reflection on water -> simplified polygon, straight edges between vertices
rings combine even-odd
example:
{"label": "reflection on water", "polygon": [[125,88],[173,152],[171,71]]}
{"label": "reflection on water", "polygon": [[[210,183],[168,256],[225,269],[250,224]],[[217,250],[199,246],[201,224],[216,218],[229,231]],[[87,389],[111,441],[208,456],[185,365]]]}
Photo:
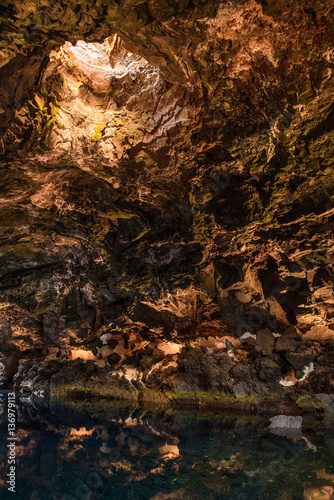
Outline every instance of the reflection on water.
{"label": "reflection on water", "polygon": [[[34,500],[81,500],[110,499],[114,500],[141,499],[145,500],[190,499],[212,500],[219,499],[272,499],[289,500],[334,499],[333,436],[327,435],[317,422],[314,429],[303,433],[295,432],[292,436],[272,433],[267,428],[267,421],[246,416],[228,416],[217,413],[169,410],[165,412],[110,403],[108,407],[87,406],[80,409],[39,402],[20,402],[18,409],[16,498]],[[1,443],[0,454],[1,466],[0,498],[13,498],[13,494],[7,493],[6,476],[8,466],[6,460],[6,441],[7,429],[6,398],[0,401]]]}

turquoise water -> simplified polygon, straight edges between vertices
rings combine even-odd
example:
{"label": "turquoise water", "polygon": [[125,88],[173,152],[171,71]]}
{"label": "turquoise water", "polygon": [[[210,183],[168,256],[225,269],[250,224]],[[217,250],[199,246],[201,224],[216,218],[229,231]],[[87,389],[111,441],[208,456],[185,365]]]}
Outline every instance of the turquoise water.
{"label": "turquoise water", "polygon": [[124,404],[83,405],[79,408],[51,404],[41,399],[20,402],[17,409],[16,493],[9,493],[5,482],[8,466],[6,455],[7,425],[6,395],[0,406],[1,420],[1,444],[0,449],[1,471],[0,498],[17,498],[24,500],[79,500],[110,499],[115,500],[138,499],[146,500],[193,499],[207,500],[226,499],[292,500],[334,499],[334,436],[322,428],[320,422],[307,420],[306,430],[289,435],[277,435],[269,431],[267,419],[210,412],[172,410],[164,411],[153,408],[138,408]]}

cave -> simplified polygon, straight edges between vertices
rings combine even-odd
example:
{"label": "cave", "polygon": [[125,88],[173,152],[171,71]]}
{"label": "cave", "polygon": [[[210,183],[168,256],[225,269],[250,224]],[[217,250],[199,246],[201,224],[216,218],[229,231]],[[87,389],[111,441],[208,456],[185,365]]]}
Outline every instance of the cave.
{"label": "cave", "polygon": [[[314,416],[322,429],[333,429],[334,401],[334,279],[333,234],[334,214],[334,43],[334,9],[331,2],[264,0],[120,0],[103,3],[98,0],[22,2],[7,0],[0,5],[0,299],[0,389],[24,398],[61,404],[120,404],[136,408],[154,404],[165,409],[228,411],[271,418],[271,427],[290,431],[299,438],[300,421]],[[294,496],[277,497],[267,491],[238,492],[237,498],[316,498],[317,487],[311,483]],[[180,486],[175,493],[116,493],[110,498],[196,498]],[[175,439],[163,448],[164,465],[180,459]],[[233,461],[214,466],[234,473],[242,460],[238,454]],[[324,482],[320,498],[334,498],[333,484]],[[206,489],[202,498],[230,498],[220,491]],[[84,497],[78,492],[70,498],[98,498],[93,486]],[[328,471],[320,479],[330,481],[334,473]],[[47,498],[64,498],[53,492]]]}

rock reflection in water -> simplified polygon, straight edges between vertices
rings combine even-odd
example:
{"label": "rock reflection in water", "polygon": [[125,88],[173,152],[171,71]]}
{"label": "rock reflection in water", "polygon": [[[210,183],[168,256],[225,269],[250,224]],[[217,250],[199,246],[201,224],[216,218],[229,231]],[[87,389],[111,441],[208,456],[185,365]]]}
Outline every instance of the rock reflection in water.
{"label": "rock reflection in water", "polygon": [[[23,500],[78,500],[110,499],[114,500],[137,499],[149,500],[186,499],[287,499],[334,499],[333,439],[317,422],[313,422],[313,427],[296,434],[270,432],[267,420],[248,416],[231,416],[210,412],[169,410],[165,411],[110,403],[106,407],[90,404],[81,407],[63,406],[41,400],[21,400],[18,407],[17,482],[17,497]],[[1,401],[0,414],[2,432],[1,451],[1,473],[0,498],[11,498],[6,490],[6,436],[7,432],[6,397]]]}

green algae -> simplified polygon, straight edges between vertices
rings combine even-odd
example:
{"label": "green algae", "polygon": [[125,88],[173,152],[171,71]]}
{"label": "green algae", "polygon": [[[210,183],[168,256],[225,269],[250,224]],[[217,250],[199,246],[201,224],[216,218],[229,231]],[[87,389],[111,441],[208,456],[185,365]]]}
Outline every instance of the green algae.
{"label": "green algae", "polygon": [[195,234],[198,234],[212,238],[218,234],[217,230],[217,226],[215,220],[214,215],[210,213],[204,213],[200,211],[196,211],[193,217],[193,222],[192,226]]}
{"label": "green algae", "polygon": [[39,250],[34,246],[28,243],[17,243],[19,244],[11,245],[1,245],[0,248],[0,255],[9,255],[11,254],[20,258],[25,259],[31,259],[36,258]]}
{"label": "green algae", "polygon": [[95,125],[95,131],[92,137],[92,140],[96,142],[97,142],[102,139],[102,133],[106,127],[107,125],[107,123],[99,123]]}

